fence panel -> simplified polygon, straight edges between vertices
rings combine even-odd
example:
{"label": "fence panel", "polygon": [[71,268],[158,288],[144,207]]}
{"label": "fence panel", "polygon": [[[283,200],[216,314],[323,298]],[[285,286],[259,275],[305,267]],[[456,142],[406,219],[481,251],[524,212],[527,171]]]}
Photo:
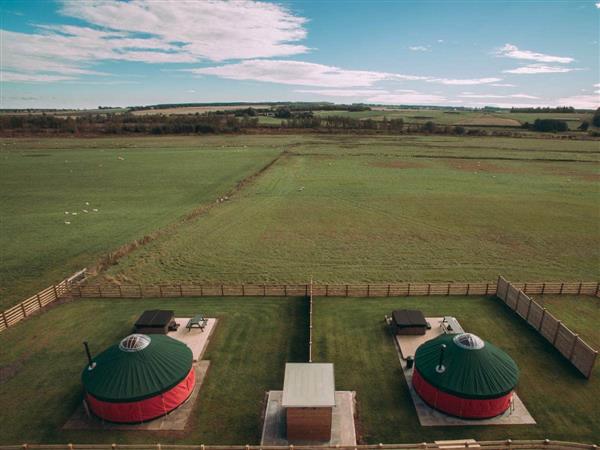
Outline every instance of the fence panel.
{"label": "fence panel", "polygon": [[528,314],[532,303],[533,303],[531,299],[526,295],[522,294],[523,295],[518,295],[517,299],[516,310],[515,308],[516,313],[524,319],[527,319]]}
{"label": "fence panel", "polygon": [[554,345],[560,353],[568,359],[571,357],[575,343],[578,337],[578,336],[565,326],[565,325],[561,323],[558,327],[556,335],[554,339]]}
{"label": "fence panel", "polygon": [[542,319],[545,312],[544,308],[537,303],[533,301],[530,304],[529,316],[528,316],[527,320],[530,325],[539,330],[541,323]]}
{"label": "fence panel", "polygon": [[577,338],[570,360],[574,366],[588,378],[591,376],[597,358],[598,352],[581,339]]}

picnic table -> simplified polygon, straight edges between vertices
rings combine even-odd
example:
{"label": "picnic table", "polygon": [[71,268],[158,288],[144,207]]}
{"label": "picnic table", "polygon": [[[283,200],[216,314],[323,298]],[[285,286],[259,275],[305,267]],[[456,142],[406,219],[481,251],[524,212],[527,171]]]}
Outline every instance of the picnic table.
{"label": "picnic table", "polygon": [[201,315],[197,315],[195,316],[189,320],[186,326],[188,333],[193,328],[198,328],[203,332],[208,322],[208,320]]}

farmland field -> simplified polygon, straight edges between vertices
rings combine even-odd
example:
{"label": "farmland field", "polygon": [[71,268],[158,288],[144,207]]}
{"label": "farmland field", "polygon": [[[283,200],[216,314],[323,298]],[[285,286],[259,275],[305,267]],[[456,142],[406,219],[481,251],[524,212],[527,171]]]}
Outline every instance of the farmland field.
{"label": "farmland field", "polygon": [[[597,365],[591,380],[586,380],[545,341],[498,300],[481,297],[413,297],[409,298],[317,298],[314,307],[314,340],[313,355],[316,361],[329,361],[335,364],[337,389],[355,390],[357,394],[360,441],[368,443],[418,442],[467,437],[478,439],[558,439],[582,442],[598,442],[600,435],[596,426],[600,411],[598,402],[590,401],[600,395],[600,369]],[[307,301],[302,298],[191,298],[168,300],[169,308],[182,318],[197,313],[219,318],[219,325],[204,357],[212,363],[191,418],[191,426],[184,432],[65,431],[61,428],[83,398],[80,374],[86,362],[82,341],[89,340],[94,355],[128,333],[141,310],[163,307],[165,299],[124,300],[82,299],[52,309],[0,334],[2,379],[0,386],[0,441],[4,443],[40,442],[117,443],[146,442],[212,444],[257,444],[260,439],[264,395],[267,390],[282,388],[284,365],[286,361],[307,361]],[[455,315],[466,329],[492,341],[512,355],[520,369],[519,394],[538,423],[534,426],[450,427],[419,427],[391,337],[384,326],[383,316],[398,307],[419,308],[427,315]],[[577,320],[577,327],[593,330],[598,316],[586,315]],[[564,406],[565,396],[569,402],[569,409]]]}
{"label": "farmland field", "polygon": [[1,140],[0,161],[0,215],[0,245],[2,252],[0,267],[0,309],[4,309],[17,301],[89,264],[93,264],[99,256],[174,221],[206,202],[211,202],[235,186],[238,181],[260,169],[277,156],[280,151],[267,145],[253,147],[251,142],[241,143],[235,140],[225,149],[222,141],[178,139],[141,139],[113,139]]}
{"label": "farmland field", "polygon": [[160,238],[125,258],[107,274],[125,281],[148,283],[182,281],[231,282],[305,282],[312,277],[317,282],[361,282],[494,280],[500,273],[514,281],[595,279],[599,276],[600,259],[598,225],[600,219],[598,182],[600,175],[596,142],[576,142],[547,140],[427,137],[374,138],[312,137],[288,147],[289,152],[237,197],[182,227],[176,233]]}

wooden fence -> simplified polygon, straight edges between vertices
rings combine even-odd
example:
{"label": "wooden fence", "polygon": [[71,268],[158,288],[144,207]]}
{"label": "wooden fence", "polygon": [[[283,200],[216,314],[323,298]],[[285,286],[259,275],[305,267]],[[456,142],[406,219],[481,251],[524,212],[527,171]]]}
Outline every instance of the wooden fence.
{"label": "wooden fence", "polygon": [[308,358],[308,362],[311,363],[312,361],[312,355],[313,333],[313,292],[312,279],[311,281],[308,300],[309,300],[309,335]]}
{"label": "wooden fence", "polygon": [[[523,284],[514,284],[499,276],[498,283],[497,296],[510,308],[534,328],[547,340],[586,377],[590,378],[597,358],[598,352],[568,328],[558,319],[538,303],[530,298],[522,288]],[[560,293],[570,293],[574,290],[571,285],[566,289],[563,283],[553,283],[554,288],[559,285]],[[594,287],[583,282],[584,288],[581,282],[575,293],[580,293],[584,290],[591,293]],[[542,292],[541,288],[537,285],[528,292]]]}
{"label": "wooden fence", "polygon": [[138,284],[119,285],[115,284],[94,284],[75,286],[72,291],[73,297],[104,298],[184,297],[225,296],[309,296],[311,288],[314,296],[335,297],[372,297],[425,296],[438,295],[442,296],[459,295],[496,295],[496,282],[483,282],[471,283],[463,282],[451,283],[408,283],[386,284],[240,284],[236,285],[214,284],[209,285],[189,284],[142,285]]}
{"label": "wooden fence", "polygon": [[73,285],[80,280],[85,277],[86,269],[83,269],[58,283],[47,288],[30,297],[18,304],[1,313],[0,314],[0,332],[16,324],[30,315],[54,302],[59,299],[68,295],[71,290]]}
{"label": "wooden fence", "polygon": [[[357,445],[348,446],[340,445],[324,445],[317,448],[327,450],[446,450],[450,449],[457,450],[465,449],[492,450],[598,450],[598,445],[549,440],[523,440],[477,441],[468,440],[438,441],[431,443],[395,444]],[[192,445],[149,443],[145,444],[70,444],[34,444],[0,445],[0,450],[139,450],[295,450],[314,450],[316,446],[297,445],[291,446],[225,445]]]}

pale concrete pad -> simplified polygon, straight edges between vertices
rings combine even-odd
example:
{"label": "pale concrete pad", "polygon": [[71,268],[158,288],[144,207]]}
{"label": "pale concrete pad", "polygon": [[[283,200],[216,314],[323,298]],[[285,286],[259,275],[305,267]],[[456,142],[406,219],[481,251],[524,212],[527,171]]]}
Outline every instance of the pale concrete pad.
{"label": "pale concrete pad", "polygon": [[186,344],[192,351],[194,361],[200,361],[208,345],[211,336],[217,324],[218,320],[213,318],[207,318],[207,324],[204,330],[197,328],[192,328],[189,332],[186,327],[189,320],[189,318],[175,318],[175,322],[180,326],[177,331],[168,332],[168,336]]}
{"label": "pale concrete pad", "polygon": [[410,356],[414,357],[415,354],[418,347],[425,342],[435,338],[444,333],[441,324],[443,320],[443,317],[425,317],[426,321],[431,325],[431,328],[426,330],[425,335],[394,335],[398,345],[403,359],[407,358]]}
{"label": "pale concrete pad", "polygon": [[[425,403],[417,393],[412,384],[413,368],[408,369],[405,361],[402,356],[400,345],[396,337],[405,337],[403,336],[394,336],[394,341],[403,373],[421,425],[424,426],[473,426],[496,425],[509,425],[536,424],[536,422],[530,414],[521,400],[515,391],[513,398],[513,406],[501,415],[490,419],[463,419],[447,415],[434,409]],[[435,325],[432,322],[432,331]],[[417,337],[425,338],[427,335]],[[433,319],[427,318],[428,322]],[[422,340],[424,343],[427,339]]]}
{"label": "pale concrete pad", "polygon": [[176,409],[164,416],[145,423],[137,424],[123,424],[107,422],[93,415],[87,413],[83,403],[79,406],[63,427],[63,429],[70,430],[113,430],[166,431],[180,431],[184,430],[196,402],[200,390],[205,378],[210,365],[210,361],[200,361],[194,365],[195,369],[196,383],[191,395],[186,401]]}
{"label": "pale concrete pad", "polygon": [[403,371],[421,426],[473,426],[496,425],[511,425],[536,424],[536,422],[530,414],[521,400],[515,391],[513,398],[513,406],[500,416],[488,419],[481,419],[473,420],[463,419],[447,415],[432,408],[423,401],[413,388],[412,379],[413,369],[407,369],[403,364]]}
{"label": "pale concrete pad", "polygon": [[267,395],[267,401],[264,416],[264,422],[261,442],[261,446],[274,445],[307,445],[322,446],[332,445],[349,446],[356,445],[356,434],[354,421],[355,405],[355,392],[349,391],[335,391],[335,398],[336,405],[332,411],[332,433],[331,440],[327,442],[295,441],[291,442],[287,440],[286,433],[285,410],[281,405],[283,391],[269,391]]}

